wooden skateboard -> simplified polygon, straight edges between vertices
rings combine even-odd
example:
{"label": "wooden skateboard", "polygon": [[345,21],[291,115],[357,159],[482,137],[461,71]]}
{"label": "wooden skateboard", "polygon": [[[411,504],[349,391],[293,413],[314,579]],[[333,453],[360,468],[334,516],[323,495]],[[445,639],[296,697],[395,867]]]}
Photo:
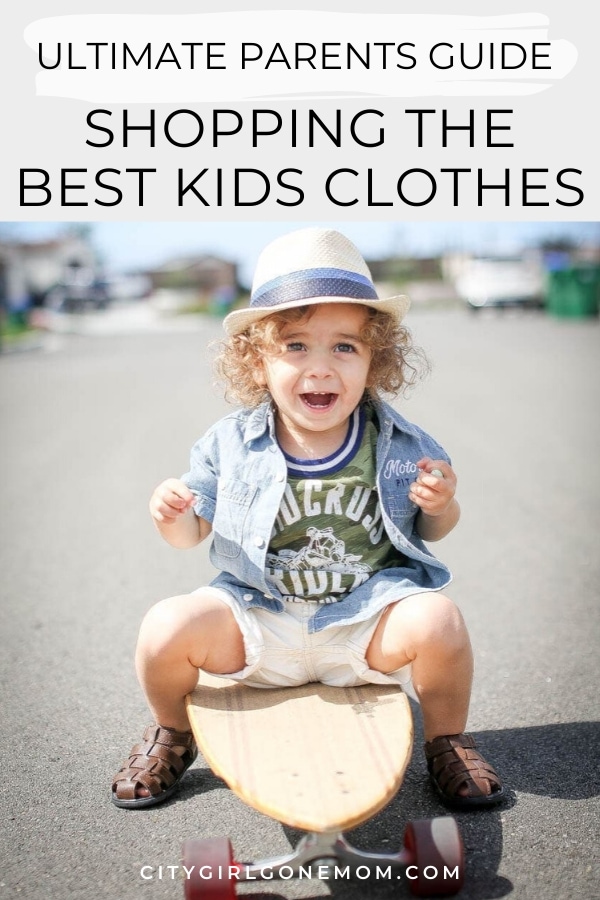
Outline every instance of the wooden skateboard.
{"label": "wooden skateboard", "polygon": [[186,841],[183,852],[186,900],[218,900],[235,898],[236,883],[265,879],[300,877],[336,877],[336,872],[358,872],[395,878],[397,869],[404,866],[410,891],[419,897],[456,893],[462,885],[464,864],[462,843],[456,822],[451,816],[409,822],[404,833],[404,845],[398,853],[382,855],[362,852],[351,846],[341,833],[368,820],[386,806],[399,790],[412,752],[413,726],[409,700],[399,687],[377,684],[338,689],[315,683],[292,688],[258,689],[202,673],[198,687],[187,699],[188,715],[198,746],[213,771],[248,805],[284,824],[307,832],[294,851],[286,857],[246,863],[235,861],[228,838]]}

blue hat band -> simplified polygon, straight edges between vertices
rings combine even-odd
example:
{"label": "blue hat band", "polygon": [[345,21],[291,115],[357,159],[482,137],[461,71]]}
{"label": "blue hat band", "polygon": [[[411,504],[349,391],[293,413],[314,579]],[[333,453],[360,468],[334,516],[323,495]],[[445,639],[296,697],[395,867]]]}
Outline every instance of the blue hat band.
{"label": "blue hat band", "polygon": [[263,307],[272,307],[286,303],[319,297],[338,297],[361,300],[378,300],[377,294],[370,279],[360,274],[345,270],[330,268],[317,268],[287,274],[272,280],[263,285],[253,293],[250,303],[250,308]]}

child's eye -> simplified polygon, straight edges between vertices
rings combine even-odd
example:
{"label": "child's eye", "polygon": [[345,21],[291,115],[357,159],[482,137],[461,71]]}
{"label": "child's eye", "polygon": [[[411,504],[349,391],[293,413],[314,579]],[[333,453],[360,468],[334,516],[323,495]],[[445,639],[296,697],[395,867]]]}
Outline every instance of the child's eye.
{"label": "child's eye", "polygon": [[289,351],[295,352],[303,350],[305,346],[301,342],[297,341],[293,341],[286,345],[286,349]]}
{"label": "child's eye", "polygon": [[344,353],[351,353],[356,352],[356,347],[349,343],[344,342],[337,344],[335,349]]}

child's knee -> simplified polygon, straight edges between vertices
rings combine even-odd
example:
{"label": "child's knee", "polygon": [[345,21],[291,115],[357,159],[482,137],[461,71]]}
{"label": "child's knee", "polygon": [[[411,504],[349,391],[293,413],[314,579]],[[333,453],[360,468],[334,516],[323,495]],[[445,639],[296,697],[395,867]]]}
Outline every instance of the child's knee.
{"label": "child's knee", "polygon": [[423,596],[423,601],[420,618],[416,632],[423,644],[439,646],[445,650],[449,655],[466,651],[470,652],[470,640],[464,619],[459,609],[453,601],[445,595],[440,593],[430,593]]}
{"label": "child's knee", "polygon": [[436,592],[430,592],[411,596],[397,604],[392,616],[396,613],[396,629],[405,635],[407,645],[412,647],[412,655],[416,656],[424,648],[440,648],[450,654],[470,648],[469,636],[462,614],[454,602],[446,595]]}
{"label": "child's knee", "polygon": [[[216,665],[222,665],[221,658],[226,657],[225,665],[229,665],[229,659],[240,660],[242,666],[245,658],[243,637],[232,611],[214,592],[207,588],[190,594],[172,597],[158,602],[147,612],[141,624],[137,647],[137,658],[164,660],[184,658],[199,666],[214,659]],[[236,671],[234,667],[225,671]]]}
{"label": "child's knee", "polygon": [[171,642],[176,641],[185,628],[189,618],[187,596],[169,598],[159,601],[148,610],[141,623],[138,639],[138,649],[157,651],[168,646]]}

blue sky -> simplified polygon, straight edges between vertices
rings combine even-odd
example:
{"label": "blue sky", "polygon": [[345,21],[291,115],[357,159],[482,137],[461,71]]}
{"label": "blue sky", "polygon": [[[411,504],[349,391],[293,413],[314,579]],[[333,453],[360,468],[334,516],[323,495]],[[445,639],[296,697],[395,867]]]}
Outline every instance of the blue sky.
{"label": "blue sky", "polygon": [[[92,239],[108,270],[117,273],[157,266],[176,257],[206,253],[215,254],[239,264],[240,280],[250,283],[256,258],[265,244],[280,234],[309,224],[336,228],[353,240],[366,258],[376,259],[395,254],[431,255],[444,250],[460,250],[486,253],[493,251],[513,252],[544,237],[567,236],[578,242],[592,242],[600,246],[600,222],[571,223],[565,222],[369,222],[239,222],[88,222],[92,229]],[[49,222],[24,222],[20,223],[0,223],[0,236],[35,240],[56,236],[69,227],[69,223]]]}

